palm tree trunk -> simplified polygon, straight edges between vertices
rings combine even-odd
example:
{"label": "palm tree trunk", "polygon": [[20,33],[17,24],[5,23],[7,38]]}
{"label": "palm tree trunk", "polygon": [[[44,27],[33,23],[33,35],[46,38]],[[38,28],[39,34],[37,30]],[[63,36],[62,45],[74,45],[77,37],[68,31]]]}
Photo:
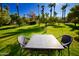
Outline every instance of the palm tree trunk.
{"label": "palm tree trunk", "polygon": [[7,3],[6,8],[8,14],[9,16],[9,7]]}
{"label": "palm tree trunk", "polygon": [[64,17],[63,15],[64,22],[65,24],[65,20],[66,10],[64,10]]}
{"label": "palm tree trunk", "polygon": [[50,17],[52,17],[52,8],[51,6],[50,13]]}
{"label": "palm tree trunk", "polygon": [[62,20],[63,18],[63,9],[62,11]]}
{"label": "palm tree trunk", "polygon": [[54,7],[54,11],[53,14],[55,18],[55,5]]}
{"label": "palm tree trunk", "polygon": [[76,23],[74,23],[75,25],[76,28]]}
{"label": "palm tree trunk", "polygon": [[18,15],[19,17],[19,11],[18,4],[16,4],[16,7]]}
{"label": "palm tree trunk", "polygon": [[38,3],[38,22],[40,27],[40,18],[39,7],[40,7]]}

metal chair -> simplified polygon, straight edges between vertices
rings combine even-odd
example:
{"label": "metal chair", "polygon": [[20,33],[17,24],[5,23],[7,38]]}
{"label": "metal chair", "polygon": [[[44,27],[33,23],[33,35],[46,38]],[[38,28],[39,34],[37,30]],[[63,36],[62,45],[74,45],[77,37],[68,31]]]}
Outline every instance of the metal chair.
{"label": "metal chair", "polygon": [[63,35],[62,38],[61,43],[65,49],[66,48],[68,47],[68,55],[70,55],[70,53],[69,49],[70,45],[72,42],[72,37],[68,35]]}
{"label": "metal chair", "polygon": [[18,41],[21,48],[20,55],[22,54],[22,50],[25,46],[27,43],[25,42],[26,38],[22,35],[18,36]]}

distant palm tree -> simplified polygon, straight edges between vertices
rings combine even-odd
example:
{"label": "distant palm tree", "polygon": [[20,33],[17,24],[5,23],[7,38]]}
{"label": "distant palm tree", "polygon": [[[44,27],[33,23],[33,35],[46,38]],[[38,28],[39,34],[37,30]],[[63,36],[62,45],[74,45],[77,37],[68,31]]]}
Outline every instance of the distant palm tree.
{"label": "distant palm tree", "polygon": [[46,17],[45,23],[46,28],[47,26],[48,19],[49,17],[49,13],[45,13],[45,19]]}
{"label": "distant palm tree", "polygon": [[38,9],[38,15],[39,27],[40,25],[40,15],[39,10],[40,12],[39,8],[40,10],[40,5],[39,4],[37,5]]}
{"label": "distant palm tree", "polygon": [[20,4],[16,3],[16,7],[18,16],[19,16],[19,5]]}
{"label": "distant palm tree", "polygon": [[40,15],[39,11],[40,5],[39,4],[37,5],[38,9],[38,17]]}
{"label": "distant palm tree", "polygon": [[52,7],[54,7],[53,16],[55,16],[54,12],[55,14],[55,9],[56,3],[51,3],[47,6],[50,8],[50,17],[52,17]]}
{"label": "distant palm tree", "polygon": [[46,6],[43,5],[41,6],[42,10],[41,11],[42,17],[44,20],[44,7]]}
{"label": "distant palm tree", "polygon": [[64,4],[66,5],[63,5],[61,9],[62,9],[62,19],[64,19],[65,21],[66,9],[68,5],[69,4]]}
{"label": "distant palm tree", "polygon": [[54,17],[55,15],[55,11],[56,3],[53,3],[54,10],[53,15]]}
{"label": "distant palm tree", "polygon": [[51,3],[47,6],[50,8],[50,17],[52,17],[52,9],[53,5]]}
{"label": "distant palm tree", "polygon": [[10,5],[6,4],[5,9],[6,9],[8,14],[9,14],[9,6]]}
{"label": "distant palm tree", "polygon": [[56,18],[57,13],[58,12],[54,11],[54,15]]}

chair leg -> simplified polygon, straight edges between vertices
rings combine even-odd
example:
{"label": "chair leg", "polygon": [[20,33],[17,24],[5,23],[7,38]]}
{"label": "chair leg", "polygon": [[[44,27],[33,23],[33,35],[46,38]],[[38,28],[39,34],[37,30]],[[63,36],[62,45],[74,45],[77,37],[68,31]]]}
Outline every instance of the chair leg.
{"label": "chair leg", "polygon": [[22,48],[20,48],[20,57],[22,54]]}
{"label": "chair leg", "polygon": [[38,56],[38,52],[37,54],[38,50],[34,50],[35,57],[36,56]]}
{"label": "chair leg", "polygon": [[68,45],[68,56],[70,56],[70,52],[69,47]]}

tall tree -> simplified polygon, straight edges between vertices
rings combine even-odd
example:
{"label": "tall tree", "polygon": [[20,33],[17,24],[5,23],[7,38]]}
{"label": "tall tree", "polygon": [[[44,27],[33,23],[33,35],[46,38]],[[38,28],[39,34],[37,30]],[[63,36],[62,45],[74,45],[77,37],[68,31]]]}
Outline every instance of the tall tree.
{"label": "tall tree", "polygon": [[42,8],[41,12],[42,16],[42,19],[44,19],[44,7],[46,6],[42,5],[41,8]]}
{"label": "tall tree", "polygon": [[54,18],[56,13],[55,12],[56,3],[53,3],[54,10],[53,14]]}
{"label": "tall tree", "polygon": [[57,13],[58,12],[54,11],[54,15],[56,18]]}
{"label": "tall tree", "polygon": [[9,7],[8,2],[5,7],[5,10],[6,8],[8,15],[9,13]]}
{"label": "tall tree", "polygon": [[48,6],[50,9],[50,17],[52,17],[52,10],[53,4],[51,2]]}
{"label": "tall tree", "polygon": [[76,24],[79,23],[79,5],[76,5],[70,9],[70,11],[67,16],[68,20],[69,21],[73,22],[75,25],[76,28]]}
{"label": "tall tree", "polygon": [[18,16],[19,16],[19,5],[20,4],[16,3],[16,7]]}
{"label": "tall tree", "polygon": [[40,12],[39,8],[40,10],[40,5],[39,4],[37,5],[38,9],[38,15],[39,27],[40,25]]}
{"label": "tall tree", "polygon": [[38,3],[37,8],[38,6],[38,17],[40,15],[39,10],[40,12],[39,8],[40,10],[40,5]]}
{"label": "tall tree", "polygon": [[45,13],[45,25],[47,28],[47,24],[49,17],[49,13]]}
{"label": "tall tree", "polygon": [[56,15],[54,14],[55,12],[56,3],[51,3],[47,6],[50,8],[50,17],[52,17],[52,6],[54,8],[53,15],[54,16]]}
{"label": "tall tree", "polygon": [[68,5],[69,4],[66,4],[61,7],[62,13],[62,19],[64,19],[65,21],[66,9]]}

